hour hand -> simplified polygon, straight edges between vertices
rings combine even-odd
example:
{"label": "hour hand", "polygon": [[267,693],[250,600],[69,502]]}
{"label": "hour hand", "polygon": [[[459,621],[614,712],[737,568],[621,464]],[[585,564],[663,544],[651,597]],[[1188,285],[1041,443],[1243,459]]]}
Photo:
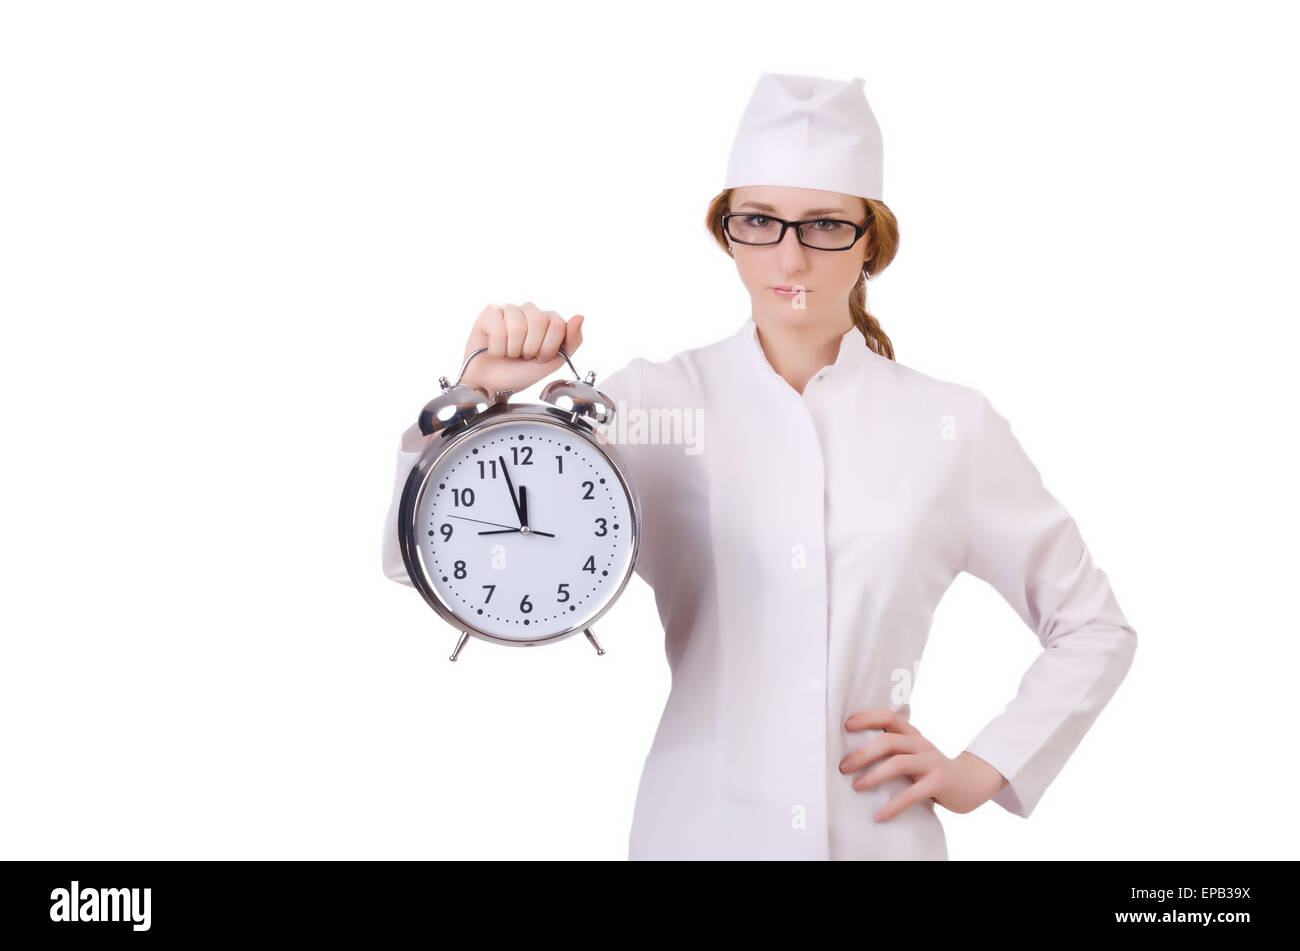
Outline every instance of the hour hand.
{"label": "hour hand", "polygon": [[528,528],[528,508],[526,490],[526,486],[521,485],[519,489],[519,513],[521,521],[521,527]]}

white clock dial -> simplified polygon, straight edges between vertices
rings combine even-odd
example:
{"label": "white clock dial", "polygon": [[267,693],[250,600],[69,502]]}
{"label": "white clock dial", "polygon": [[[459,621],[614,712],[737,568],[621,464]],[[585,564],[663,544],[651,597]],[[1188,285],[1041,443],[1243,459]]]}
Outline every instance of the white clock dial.
{"label": "white clock dial", "polygon": [[478,629],[502,638],[530,640],[585,626],[617,591],[630,567],[633,551],[632,512],[627,494],[612,464],[593,444],[561,427],[525,419],[490,425],[466,435],[445,452],[427,478],[417,506],[418,550],[425,572],[447,606]]}

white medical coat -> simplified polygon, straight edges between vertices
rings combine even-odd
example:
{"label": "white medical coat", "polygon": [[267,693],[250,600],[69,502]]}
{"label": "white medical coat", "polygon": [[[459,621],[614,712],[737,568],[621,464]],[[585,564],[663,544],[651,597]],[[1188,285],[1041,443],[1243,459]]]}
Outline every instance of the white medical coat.
{"label": "white medical coat", "polygon": [[[632,859],[947,859],[946,840],[929,798],[880,823],[872,815],[914,781],[903,775],[858,792],[837,764],[881,731],[847,731],[843,721],[859,711],[885,707],[909,716],[905,686],[914,682],[937,602],[961,570],[988,581],[1011,605],[1044,646],[1022,679],[1016,697],[965,747],[1010,780],[992,801],[1026,818],[1128,672],[1137,643],[1103,572],[1094,565],[1073,519],[1046,488],[1003,417],[973,388],[935,379],[874,353],[856,327],[843,336],[836,361],[814,375],[801,395],[771,368],[749,317],[736,334],[659,362],[637,358],[596,385],[620,404],[614,424],[603,428],[631,470],[641,496],[644,522],[636,572],[654,589],[673,682],[639,785],[629,846]],[[384,574],[409,585],[396,541],[396,513],[402,487],[425,442],[413,425],[402,437],[384,540]],[[695,446],[687,445],[686,413],[693,414]]]}

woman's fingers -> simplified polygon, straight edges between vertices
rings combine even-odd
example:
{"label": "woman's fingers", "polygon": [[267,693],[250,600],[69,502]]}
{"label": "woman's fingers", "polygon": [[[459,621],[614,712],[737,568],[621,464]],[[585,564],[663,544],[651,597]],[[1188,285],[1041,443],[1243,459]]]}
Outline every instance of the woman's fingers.
{"label": "woman's fingers", "polygon": [[548,312],[549,318],[541,347],[538,356],[541,360],[549,361],[558,355],[558,351],[565,342],[566,330],[566,323],[557,312]]}
{"label": "woman's fingers", "polygon": [[911,735],[919,735],[919,731],[909,721],[896,711],[886,708],[879,708],[856,713],[845,720],[845,728],[852,731],[876,728]]}
{"label": "woman's fingers", "polygon": [[918,802],[935,797],[939,791],[940,781],[936,774],[932,774],[914,783],[879,810],[873,818],[877,821],[887,821]]}
{"label": "woman's fingers", "polygon": [[539,357],[550,322],[552,312],[540,310],[532,301],[524,303],[521,308],[527,323],[527,331],[521,350],[520,356],[525,359],[533,359]]}
{"label": "woman's fingers", "polygon": [[481,348],[487,348],[482,360],[472,361],[461,381],[482,387],[489,392],[524,389],[552,372],[560,359],[558,353],[561,348],[571,354],[581,343],[582,315],[577,315],[567,323],[558,312],[541,310],[532,300],[519,304],[488,305],[477,317],[472,327],[465,353],[466,358]]}
{"label": "woman's fingers", "polygon": [[873,765],[860,776],[853,780],[853,788],[860,791],[874,786],[885,780],[902,775],[915,775],[925,773],[929,767],[924,758],[914,753],[900,753]]}
{"label": "woman's fingers", "polygon": [[884,756],[896,753],[919,753],[925,745],[920,738],[897,733],[886,732],[881,734],[847,756],[840,763],[840,771],[846,774],[858,771]]}
{"label": "woman's fingers", "polygon": [[501,308],[495,305],[487,305],[480,313],[473,323],[464,355],[467,359],[471,353],[483,347],[488,347],[491,354],[491,338],[493,328],[502,322]]}
{"label": "woman's fingers", "polygon": [[527,319],[521,307],[506,303],[503,308],[506,338],[504,356],[515,358],[520,357],[528,328]]}
{"label": "woman's fingers", "polygon": [[582,343],[582,326],[585,319],[584,315],[578,313],[568,321],[565,327],[565,335],[563,348],[571,357]]}

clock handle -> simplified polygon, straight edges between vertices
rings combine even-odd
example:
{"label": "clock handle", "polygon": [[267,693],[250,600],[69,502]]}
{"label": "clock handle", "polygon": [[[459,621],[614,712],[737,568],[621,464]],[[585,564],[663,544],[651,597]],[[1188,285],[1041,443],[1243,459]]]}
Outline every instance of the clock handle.
{"label": "clock handle", "polygon": [[[459,375],[455,384],[459,385],[464,373],[470,362],[474,357],[488,350],[488,347],[483,347],[474,351],[467,356],[463,364]],[[564,357],[570,368],[573,371],[575,380],[580,379],[578,372],[571,362],[566,352],[561,348],[558,352]]]}

